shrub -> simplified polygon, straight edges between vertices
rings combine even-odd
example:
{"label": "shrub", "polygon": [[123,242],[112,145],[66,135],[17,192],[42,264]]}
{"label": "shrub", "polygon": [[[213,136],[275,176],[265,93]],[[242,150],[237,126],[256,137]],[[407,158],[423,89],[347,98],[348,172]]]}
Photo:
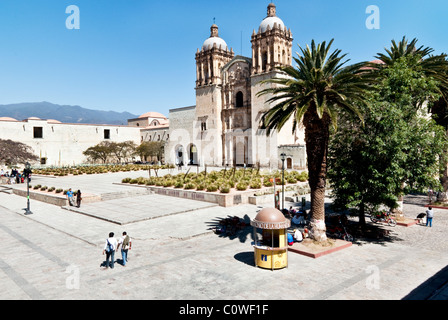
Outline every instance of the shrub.
{"label": "shrub", "polygon": [[255,179],[250,182],[250,188],[253,189],[260,189],[262,186],[261,180],[257,179]]}
{"label": "shrub", "polygon": [[138,178],[137,179],[137,183],[140,185],[142,185],[146,183],[147,179],[140,177]]}
{"label": "shrub", "polygon": [[55,190],[55,187],[50,187],[48,190],[48,192],[51,192]]}
{"label": "shrub", "polygon": [[146,185],[155,185],[156,183],[156,179],[154,178],[150,178],[146,181]]}
{"label": "shrub", "polygon": [[218,185],[214,183],[210,183],[212,184],[209,184],[207,188],[207,192],[216,192],[218,189]]}
{"label": "shrub", "polygon": [[303,171],[298,177],[298,180],[302,182],[303,182],[307,181],[309,177],[307,172]]}
{"label": "shrub", "polygon": [[197,183],[196,186],[196,190],[201,191],[201,190],[205,190],[206,189],[206,185],[205,182],[202,181],[202,182]]}
{"label": "shrub", "polygon": [[175,183],[174,180],[170,179],[168,179],[163,182],[162,183],[163,186],[166,187],[170,187],[174,186]]}
{"label": "shrub", "polygon": [[297,179],[291,176],[292,177],[289,177],[287,178],[287,182],[292,184],[297,183]]}
{"label": "shrub", "polygon": [[181,181],[176,181],[174,185],[175,188],[182,188],[184,187],[184,183]]}
{"label": "shrub", "polygon": [[236,189],[240,191],[243,191],[247,189],[248,185],[248,184],[244,182],[240,182],[236,185]]}
{"label": "shrub", "polygon": [[122,183],[129,183],[131,180],[132,179],[128,177],[123,179],[122,178]]}
{"label": "shrub", "polygon": [[189,182],[185,184],[184,189],[188,190],[190,189],[194,189],[196,186],[194,183],[190,182]]}
{"label": "shrub", "polygon": [[220,190],[221,193],[229,193],[231,188],[229,184],[225,183],[221,185]]}
{"label": "shrub", "polygon": [[265,187],[269,187],[273,186],[273,181],[272,183],[268,177],[267,177],[263,179],[263,184]]}
{"label": "shrub", "polygon": [[61,193],[63,190],[60,188],[59,188],[54,191],[57,193]]}

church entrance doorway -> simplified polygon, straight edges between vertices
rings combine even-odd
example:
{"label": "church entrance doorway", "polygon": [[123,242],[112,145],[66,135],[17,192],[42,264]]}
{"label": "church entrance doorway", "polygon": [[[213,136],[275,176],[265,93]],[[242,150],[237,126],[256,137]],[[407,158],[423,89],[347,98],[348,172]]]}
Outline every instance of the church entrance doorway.
{"label": "church entrance doorway", "polygon": [[182,145],[177,145],[175,148],[175,161],[176,165],[181,166],[185,165],[184,164],[184,160],[183,147]]}
{"label": "church entrance doorway", "polygon": [[235,166],[239,166],[248,165],[248,137],[234,137],[234,161],[233,161]]}
{"label": "church entrance doorway", "polygon": [[198,161],[197,148],[194,144],[190,144],[188,147],[188,156],[189,154],[188,160],[188,164],[191,165],[198,165]]}
{"label": "church entrance doorway", "polygon": [[287,158],[286,160],[287,164],[286,168],[288,169],[292,169],[293,165],[292,164],[292,158]]}

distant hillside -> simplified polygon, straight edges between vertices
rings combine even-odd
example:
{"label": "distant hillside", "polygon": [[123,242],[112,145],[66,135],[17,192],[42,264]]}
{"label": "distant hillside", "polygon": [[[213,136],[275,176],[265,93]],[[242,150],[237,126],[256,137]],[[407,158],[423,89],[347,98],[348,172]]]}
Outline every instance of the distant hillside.
{"label": "distant hillside", "polygon": [[0,117],[10,117],[20,121],[32,117],[36,117],[42,119],[53,119],[65,123],[105,124],[118,125],[126,125],[128,119],[136,118],[139,116],[126,112],[103,111],[86,109],[79,106],[59,105],[46,102],[37,102],[35,103],[23,103],[4,105],[0,105]]}

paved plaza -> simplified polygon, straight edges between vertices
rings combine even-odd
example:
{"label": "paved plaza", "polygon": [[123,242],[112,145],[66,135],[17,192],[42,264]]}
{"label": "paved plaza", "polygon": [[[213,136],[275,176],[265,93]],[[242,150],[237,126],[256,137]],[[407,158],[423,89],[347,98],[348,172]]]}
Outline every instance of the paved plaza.
{"label": "paved plaza", "polygon": [[[436,209],[432,229],[421,225],[388,227],[391,239],[384,241],[372,241],[356,240],[351,247],[316,259],[290,252],[288,268],[272,271],[255,267],[252,243],[252,228],[246,228],[233,237],[215,235],[211,229],[224,217],[237,216],[249,222],[263,206],[245,205],[224,208],[211,203],[151,194],[131,193],[138,188],[119,184],[122,178],[143,176],[144,172],[128,172],[90,176],[62,177],[57,178],[34,176],[32,183],[65,188],[80,189],[85,193],[105,193],[117,195],[108,200],[83,204],[80,209],[62,207],[31,200],[31,215],[25,215],[26,199],[8,192],[0,192],[0,239],[4,249],[0,258],[1,299],[65,300],[76,299],[220,300],[330,300],[353,299],[360,300],[447,299],[448,265],[448,244],[445,237],[448,226],[448,210]],[[126,268],[120,264],[121,255],[117,252],[115,268],[106,270],[100,266],[106,259],[101,253],[109,231],[118,236],[125,230],[134,240]],[[405,204],[405,216],[413,218],[424,210],[425,196],[407,196]]]}

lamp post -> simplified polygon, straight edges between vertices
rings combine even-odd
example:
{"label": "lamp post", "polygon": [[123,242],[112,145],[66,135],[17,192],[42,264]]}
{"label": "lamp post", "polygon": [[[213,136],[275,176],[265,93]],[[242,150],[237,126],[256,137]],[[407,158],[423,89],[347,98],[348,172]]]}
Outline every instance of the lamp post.
{"label": "lamp post", "polygon": [[284,168],[284,163],[286,158],[286,154],[285,153],[281,153],[280,155],[282,163],[282,209],[284,209]]}
{"label": "lamp post", "polygon": [[25,167],[24,173],[27,183],[27,207],[25,213],[27,215],[32,214],[32,212],[30,210],[30,204],[29,187],[29,177],[32,172],[31,170],[31,166],[29,162],[26,162]]}

